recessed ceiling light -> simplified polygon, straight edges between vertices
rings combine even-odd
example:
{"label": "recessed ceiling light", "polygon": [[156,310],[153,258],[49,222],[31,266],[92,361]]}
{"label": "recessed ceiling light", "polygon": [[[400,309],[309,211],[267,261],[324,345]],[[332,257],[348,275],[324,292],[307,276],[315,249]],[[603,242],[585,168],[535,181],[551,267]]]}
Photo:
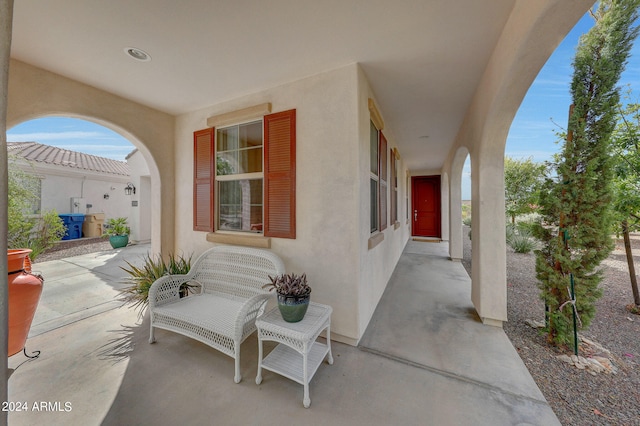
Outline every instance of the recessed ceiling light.
{"label": "recessed ceiling light", "polygon": [[126,54],[133,58],[133,59],[144,62],[151,61],[151,57],[149,54],[142,50],[134,47],[126,47],[124,50]]}

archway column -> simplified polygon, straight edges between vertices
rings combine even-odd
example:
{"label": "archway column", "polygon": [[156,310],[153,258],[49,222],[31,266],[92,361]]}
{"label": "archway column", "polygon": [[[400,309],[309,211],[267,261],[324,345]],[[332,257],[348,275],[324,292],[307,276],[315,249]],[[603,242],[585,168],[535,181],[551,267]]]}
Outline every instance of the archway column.
{"label": "archway column", "polygon": [[483,323],[489,325],[501,326],[507,319],[506,250],[505,232],[504,195],[504,164],[502,149],[493,149],[471,153],[472,167],[472,282],[471,299]]}
{"label": "archway column", "polygon": [[465,148],[459,148],[454,157],[449,168],[450,172],[449,177],[449,249],[450,259],[454,261],[461,261],[463,258],[463,240],[462,217],[462,196],[461,192],[462,180],[462,176],[464,164],[469,151]]}
{"label": "archway column", "polygon": [[[8,96],[8,80],[12,34],[13,6],[13,0],[0,0],[0,172],[0,218],[0,235],[6,236],[8,228],[7,216],[8,202],[8,169],[6,136],[7,124]],[[0,387],[0,401],[8,401],[8,359],[6,355],[8,351],[8,311],[7,238],[0,238],[0,275],[3,281],[0,290],[0,356],[2,360],[0,367],[3,383]],[[0,415],[0,424],[7,424],[7,412],[3,411]]]}
{"label": "archway column", "polygon": [[448,173],[443,172],[441,176],[441,239],[444,241],[448,241],[450,237],[450,209],[451,205],[450,200],[451,193],[450,192],[450,178]]}

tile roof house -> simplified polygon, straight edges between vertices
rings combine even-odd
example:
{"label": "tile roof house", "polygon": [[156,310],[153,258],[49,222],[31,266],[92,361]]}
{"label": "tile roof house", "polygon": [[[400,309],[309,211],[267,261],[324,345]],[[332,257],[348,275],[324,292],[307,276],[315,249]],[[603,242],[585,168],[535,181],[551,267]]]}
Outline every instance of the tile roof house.
{"label": "tile roof house", "polygon": [[71,169],[76,169],[104,174],[130,177],[129,165],[125,162],[98,156],[77,152],[35,142],[7,142],[8,154],[13,154],[31,162],[46,165],[62,166]]}
{"label": "tile roof house", "polygon": [[129,217],[131,208],[131,196],[125,195],[124,189],[131,180],[129,165],[125,162],[68,150],[35,142],[7,142],[7,150],[13,165],[39,177],[41,184],[40,209],[45,210],[55,209],[59,214],[76,213],[86,214],[93,213],[104,213],[106,217]]}
{"label": "tile roof house", "polygon": [[485,324],[501,326],[506,317],[506,260],[503,169],[504,149],[509,126],[533,79],[562,39],[592,5],[594,0],[472,0],[344,1],[209,2],[204,0],[156,1],[151,14],[144,2],[15,1],[11,49],[0,50],[8,62],[7,127],[46,115],[65,115],[93,120],[125,136],[137,147],[149,166],[151,240],[153,252],[201,252],[215,244],[238,244],[268,247],[282,257],[289,272],[306,272],[314,288],[315,301],[333,306],[332,337],[348,344],[359,343],[407,242],[412,236],[448,240],[451,260],[462,258],[461,176],[465,160],[470,156],[472,168],[473,262],[471,299],[479,317]]}

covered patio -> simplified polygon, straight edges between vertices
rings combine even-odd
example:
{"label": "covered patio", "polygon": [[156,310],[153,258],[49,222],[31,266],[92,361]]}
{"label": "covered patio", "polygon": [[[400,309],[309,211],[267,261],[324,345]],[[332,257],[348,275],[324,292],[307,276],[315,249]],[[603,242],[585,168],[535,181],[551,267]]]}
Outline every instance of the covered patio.
{"label": "covered patio", "polygon": [[[510,124],[535,75],[565,35],[592,5],[594,0],[479,0],[339,1],[212,2],[207,0],[86,3],[81,0],[0,0],[1,46],[0,146],[5,146],[5,129],[38,117],[69,116],[93,121],[116,131],[135,145],[149,166],[151,252],[166,255],[171,252],[200,253],[215,244],[238,244],[268,247],[283,259],[288,272],[305,272],[314,284],[314,300],[333,307],[334,366],[323,366],[312,384],[312,408],[303,414],[316,423],[397,420],[440,423],[534,423],[547,424],[553,416],[500,328],[506,317],[503,156]],[[109,340],[107,331],[118,327],[106,312],[93,317],[109,327],[84,329],[86,319],[33,338],[73,344],[55,353],[62,358],[42,368],[45,358],[24,364],[7,380],[12,391],[43,393],[14,395],[27,401],[77,398],[75,416],[82,410],[95,418],[99,405],[106,424],[164,422],[220,416],[223,422],[262,423],[301,408],[297,385],[269,374],[260,387],[250,381],[255,357],[253,342],[244,349],[245,380],[237,387],[226,373],[228,360],[197,344],[159,333],[157,346],[145,344],[145,325],[129,330],[136,345],[127,364],[101,365],[114,380],[95,401],[85,385],[95,380],[94,368],[74,369],[75,360],[91,360],[90,353]],[[465,159],[471,158],[473,263],[471,279],[457,262],[462,255],[461,181]],[[255,158],[230,174],[216,166],[222,155],[240,155],[247,147],[227,150],[218,135],[251,124],[262,130],[251,143]],[[416,232],[419,214],[413,197],[415,177],[428,177],[434,209],[429,235]],[[280,150],[271,147],[270,123],[280,127]],[[54,384],[78,370],[78,380],[61,389]],[[413,236],[437,238],[437,245],[413,243]],[[70,413],[27,413],[36,416],[64,416]],[[0,311],[6,312],[6,295],[0,294]],[[243,201],[229,204],[225,192]],[[233,184],[251,180],[254,185]]]}
{"label": "covered patio", "polygon": [[[502,329],[482,325],[469,298],[470,279],[461,264],[448,261],[447,243],[408,242],[366,333],[357,348],[333,341],[334,365],[322,364],[311,383],[311,408],[302,407],[302,386],[276,374],[265,372],[261,386],[255,384],[257,361],[257,339],[252,335],[242,346],[242,383],[233,383],[233,359],[186,337],[158,330],[156,344],[148,344],[148,316],[139,324],[134,311],[109,304],[107,310],[98,298],[92,316],[62,315],[48,332],[43,323],[26,343],[29,350],[42,350],[40,358],[26,362],[21,354],[10,358],[9,401],[28,401],[30,411],[9,413],[10,425],[47,424],[120,425],[221,424],[281,424],[293,418],[306,424],[368,425],[407,424],[521,424],[550,425],[559,423]],[[40,264],[39,269],[47,273],[49,286],[65,286],[59,275],[74,270],[88,293],[107,295],[119,280],[118,264],[139,254],[148,246],[123,248],[118,255],[92,254]],[[33,411],[33,402],[59,403],[54,411]],[[39,309],[48,312],[50,303],[44,298]],[[65,403],[70,403],[71,410],[65,411]]]}

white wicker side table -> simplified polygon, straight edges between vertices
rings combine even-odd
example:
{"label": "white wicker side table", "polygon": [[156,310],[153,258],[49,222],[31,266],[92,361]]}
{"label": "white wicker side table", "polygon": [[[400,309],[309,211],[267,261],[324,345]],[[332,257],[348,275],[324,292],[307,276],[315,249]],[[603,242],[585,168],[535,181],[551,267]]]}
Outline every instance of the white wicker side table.
{"label": "white wicker side table", "polygon": [[[262,384],[262,368],[272,371],[304,385],[304,395],[303,404],[305,408],[309,407],[311,402],[309,394],[309,383],[326,355],[329,365],[333,364],[330,336],[330,320],[332,307],[311,302],[303,320],[294,324],[284,321],[277,307],[257,319],[256,324],[258,334],[259,350],[258,366],[256,384]],[[281,343],[263,360],[263,341],[273,341]],[[317,337],[326,328],[326,344],[316,341]]]}

